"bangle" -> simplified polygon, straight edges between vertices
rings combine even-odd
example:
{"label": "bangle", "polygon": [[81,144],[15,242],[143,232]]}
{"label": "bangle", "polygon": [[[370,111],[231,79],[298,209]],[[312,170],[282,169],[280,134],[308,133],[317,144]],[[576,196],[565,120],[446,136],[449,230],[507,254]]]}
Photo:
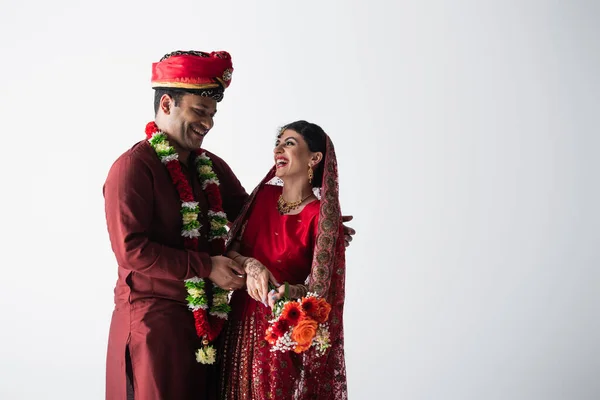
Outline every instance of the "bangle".
{"label": "bangle", "polygon": [[301,295],[298,297],[305,297],[308,292],[308,289],[306,285],[300,284],[298,286],[301,292]]}

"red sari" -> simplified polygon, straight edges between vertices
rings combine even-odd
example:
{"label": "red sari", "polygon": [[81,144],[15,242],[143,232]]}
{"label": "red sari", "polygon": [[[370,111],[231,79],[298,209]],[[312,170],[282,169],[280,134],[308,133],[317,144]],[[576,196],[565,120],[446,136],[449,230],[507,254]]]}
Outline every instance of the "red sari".
{"label": "red sari", "polygon": [[286,281],[292,284],[308,283],[309,291],[314,292],[325,298],[332,306],[329,321],[332,347],[322,356],[316,356],[313,349],[301,354],[290,352],[272,352],[264,337],[271,314],[271,309],[249,297],[245,291],[236,291],[231,299],[232,313],[222,339],[221,356],[221,399],[347,399],[346,379],[343,343],[343,314],[345,269],[343,231],[338,199],[337,170],[333,145],[328,141],[321,200],[311,202],[297,215],[279,215],[276,206],[282,187],[264,184],[274,176],[273,169],[257,188],[232,229],[232,237],[241,237],[241,254],[255,258],[264,264],[281,284]]}
{"label": "red sari", "polygon": [[[271,309],[249,297],[245,291],[236,291],[231,299],[232,312],[224,351],[225,357],[224,361],[232,371],[225,383],[229,398],[244,398],[265,399],[269,398],[265,387],[261,385],[252,385],[251,378],[259,374],[264,381],[281,384],[286,399],[292,393],[293,383],[298,377],[299,371],[297,365],[302,358],[294,353],[277,354],[269,351],[264,338],[270,317]],[[293,284],[304,283],[310,272],[312,253],[318,220],[319,202],[314,201],[306,205],[299,215],[279,215],[276,207],[277,201],[282,189],[278,186],[265,185],[256,196],[256,202],[242,236],[240,254],[255,258],[268,267],[278,281]],[[252,396],[241,395],[252,392]]]}

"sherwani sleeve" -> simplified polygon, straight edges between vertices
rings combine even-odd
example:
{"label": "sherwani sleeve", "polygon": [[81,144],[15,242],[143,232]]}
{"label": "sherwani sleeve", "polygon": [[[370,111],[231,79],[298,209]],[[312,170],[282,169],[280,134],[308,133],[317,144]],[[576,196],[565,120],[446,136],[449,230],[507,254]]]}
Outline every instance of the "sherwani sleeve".
{"label": "sherwani sleeve", "polygon": [[212,266],[210,256],[206,253],[174,248],[152,241],[148,238],[153,218],[154,195],[153,190],[153,179],[150,167],[141,160],[131,155],[127,155],[118,160],[111,169],[104,186],[105,208],[107,224],[111,245],[118,263],[121,267],[147,275],[154,278],[176,280],[185,280],[195,276],[206,277],[210,274]]}

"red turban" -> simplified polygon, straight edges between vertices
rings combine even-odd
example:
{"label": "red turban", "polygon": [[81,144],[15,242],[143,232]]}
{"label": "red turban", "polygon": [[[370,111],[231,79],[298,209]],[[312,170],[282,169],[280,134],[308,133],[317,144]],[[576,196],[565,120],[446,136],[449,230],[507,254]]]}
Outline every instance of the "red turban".
{"label": "red turban", "polygon": [[224,51],[220,51],[208,53],[197,51],[176,51],[165,56],[158,62],[152,64],[152,88],[166,88],[195,90],[218,89],[223,90],[228,87],[231,81],[233,68],[230,54]]}

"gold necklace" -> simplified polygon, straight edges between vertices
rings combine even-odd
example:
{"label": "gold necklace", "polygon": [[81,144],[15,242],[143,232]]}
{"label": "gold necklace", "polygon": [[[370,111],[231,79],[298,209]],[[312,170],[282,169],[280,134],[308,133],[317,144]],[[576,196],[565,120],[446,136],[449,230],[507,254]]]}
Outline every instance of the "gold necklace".
{"label": "gold necklace", "polygon": [[293,210],[298,208],[305,200],[312,196],[312,193],[300,200],[292,202],[288,202],[284,200],[282,195],[280,195],[278,200],[277,207],[280,214],[283,215],[288,213]]}

